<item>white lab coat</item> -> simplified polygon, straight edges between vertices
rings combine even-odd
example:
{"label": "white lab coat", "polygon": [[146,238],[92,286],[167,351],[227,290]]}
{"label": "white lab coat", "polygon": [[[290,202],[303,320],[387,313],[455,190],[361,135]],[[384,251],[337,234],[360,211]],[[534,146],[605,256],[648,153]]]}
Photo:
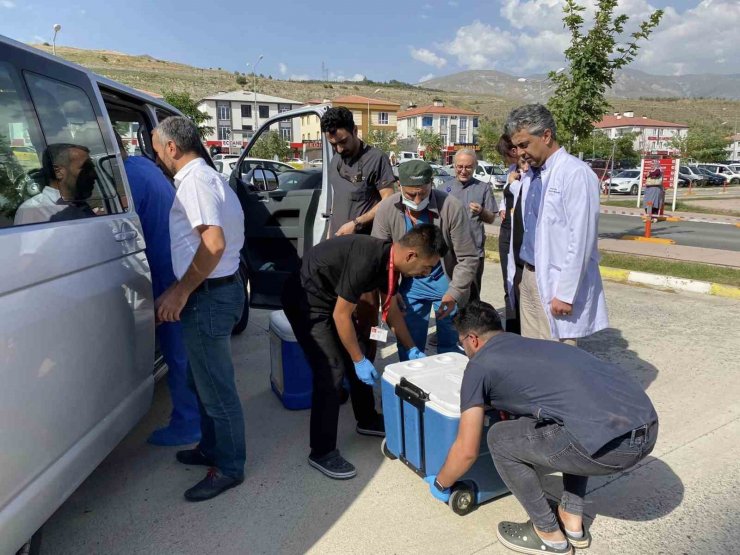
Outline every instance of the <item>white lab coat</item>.
{"label": "white lab coat", "polygon": [[[554,338],[581,338],[592,334],[609,326],[603,287],[598,266],[600,257],[598,251],[598,226],[600,202],[598,178],[585,163],[560,148],[547,161],[541,174],[542,194],[535,238],[535,264],[538,289]],[[549,305],[554,297],[573,305],[573,312],[568,316],[553,317]],[[513,299],[513,279],[515,271],[512,239],[510,249],[507,277],[510,298]],[[525,214],[525,201],[531,177],[531,171],[523,179],[518,191],[513,189],[515,200],[522,193],[522,214]]]}

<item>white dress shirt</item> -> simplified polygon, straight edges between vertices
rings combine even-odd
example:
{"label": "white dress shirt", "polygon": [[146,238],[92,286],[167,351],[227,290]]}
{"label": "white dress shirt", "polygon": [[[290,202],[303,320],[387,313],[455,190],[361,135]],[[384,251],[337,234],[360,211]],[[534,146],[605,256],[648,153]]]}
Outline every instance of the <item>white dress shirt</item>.
{"label": "white dress shirt", "polygon": [[23,202],[18,208],[14,217],[14,225],[19,225],[48,222],[53,215],[60,212],[66,208],[67,204],[59,204],[61,197],[60,192],[54,187],[48,185],[44,187],[40,193]]}
{"label": "white dress shirt", "polygon": [[225,250],[218,264],[208,278],[215,278],[233,275],[238,269],[241,249],[244,242],[244,216],[238,197],[221,175],[212,168],[201,157],[191,161],[178,171],[173,180],[177,190],[169,218],[173,270],[177,279],[181,280],[189,267],[201,242],[201,237],[196,228],[201,225],[218,226],[223,230],[225,241]]}

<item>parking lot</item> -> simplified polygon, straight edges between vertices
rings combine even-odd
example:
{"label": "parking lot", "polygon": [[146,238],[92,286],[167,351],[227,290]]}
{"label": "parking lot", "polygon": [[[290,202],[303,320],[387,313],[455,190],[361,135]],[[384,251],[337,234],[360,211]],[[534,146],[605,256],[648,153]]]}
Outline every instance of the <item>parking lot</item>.
{"label": "parking lot", "polygon": [[[493,501],[462,518],[432,498],[422,481],[401,463],[383,458],[378,440],[356,435],[350,407],[343,407],[339,438],[341,452],[358,467],[358,477],[343,483],[328,480],[306,464],[309,411],[289,412],[282,407],[268,387],[269,357],[268,312],[255,310],[247,331],[233,342],[239,387],[246,415],[248,448],[246,483],[213,500],[198,504],[185,503],[182,493],[201,477],[202,469],[183,466],[174,461],[175,448],[157,448],[144,443],[148,433],[166,419],[169,409],[165,386],[160,382],[152,411],[48,522],[44,532],[44,554],[116,553],[177,554],[213,553],[286,554],[302,553],[435,554],[508,554],[496,541],[495,526],[502,519],[525,520],[525,513],[511,495]],[[738,359],[740,302],[714,297],[672,293],[611,283],[605,284],[612,327],[582,342],[583,348],[625,366],[647,388],[662,421],[657,449],[640,466],[627,474],[591,480],[587,511],[594,521],[592,555],[666,553],[718,554],[735,552],[740,539],[736,494],[740,485],[740,420]],[[499,265],[489,262],[484,280],[484,297],[502,306]],[[558,478],[545,477],[551,495],[559,495]]]}

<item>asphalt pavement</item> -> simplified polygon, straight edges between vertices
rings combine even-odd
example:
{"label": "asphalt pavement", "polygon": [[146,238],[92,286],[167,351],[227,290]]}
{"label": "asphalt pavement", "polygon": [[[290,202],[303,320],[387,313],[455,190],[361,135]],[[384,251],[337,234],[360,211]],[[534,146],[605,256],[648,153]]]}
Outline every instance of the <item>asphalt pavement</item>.
{"label": "asphalt pavement", "polygon": [[[500,520],[524,521],[526,515],[512,495],[498,498],[462,518],[432,498],[422,480],[400,462],[383,458],[378,439],[356,435],[350,406],[342,407],[338,444],[344,455],[358,467],[358,477],[342,482],[329,480],[307,465],[309,411],[285,411],[269,389],[269,356],[268,312],[255,310],[246,332],[232,341],[238,385],[245,411],[248,448],[246,483],[211,501],[192,505],[183,499],[183,492],[203,476],[203,468],[182,466],[173,459],[176,449],[147,446],[146,435],[165,421],[170,410],[164,382],[158,385],[153,409],[46,524],[43,554],[372,554],[454,554],[501,555],[511,553],[497,542],[494,529]],[[740,301],[692,294],[679,294],[613,283],[604,284],[612,327],[580,342],[582,348],[625,367],[646,388],[660,415],[660,435],[654,452],[637,467],[627,473],[590,480],[586,512],[593,519],[591,555],[693,554],[708,555],[736,553],[740,544],[740,505],[736,502],[740,484],[740,373],[738,367],[740,336]],[[487,263],[482,297],[502,307],[501,274],[498,263]],[[561,490],[558,476],[544,476],[547,492],[556,498]],[[391,354],[379,366],[396,360]]]}

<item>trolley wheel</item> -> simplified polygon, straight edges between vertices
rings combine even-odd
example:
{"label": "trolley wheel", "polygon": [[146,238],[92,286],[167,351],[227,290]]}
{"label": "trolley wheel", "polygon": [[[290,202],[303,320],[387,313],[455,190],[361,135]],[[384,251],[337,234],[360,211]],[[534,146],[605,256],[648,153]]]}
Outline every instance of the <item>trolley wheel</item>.
{"label": "trolley wheel", "polygon": [[381,443],[381,450],[384,456],[391,460],[395,460],[398,458],[390,452],[388,448],[386,443],[386,439],[384,438]]}
{"label": "trolley wheel", "polygon": [[462,516],[467,514],[475,508],[475,495],[472,489],[465,485],[461,485],[459,486],[455,486],[450,496],[448,503],[453,512]]}

